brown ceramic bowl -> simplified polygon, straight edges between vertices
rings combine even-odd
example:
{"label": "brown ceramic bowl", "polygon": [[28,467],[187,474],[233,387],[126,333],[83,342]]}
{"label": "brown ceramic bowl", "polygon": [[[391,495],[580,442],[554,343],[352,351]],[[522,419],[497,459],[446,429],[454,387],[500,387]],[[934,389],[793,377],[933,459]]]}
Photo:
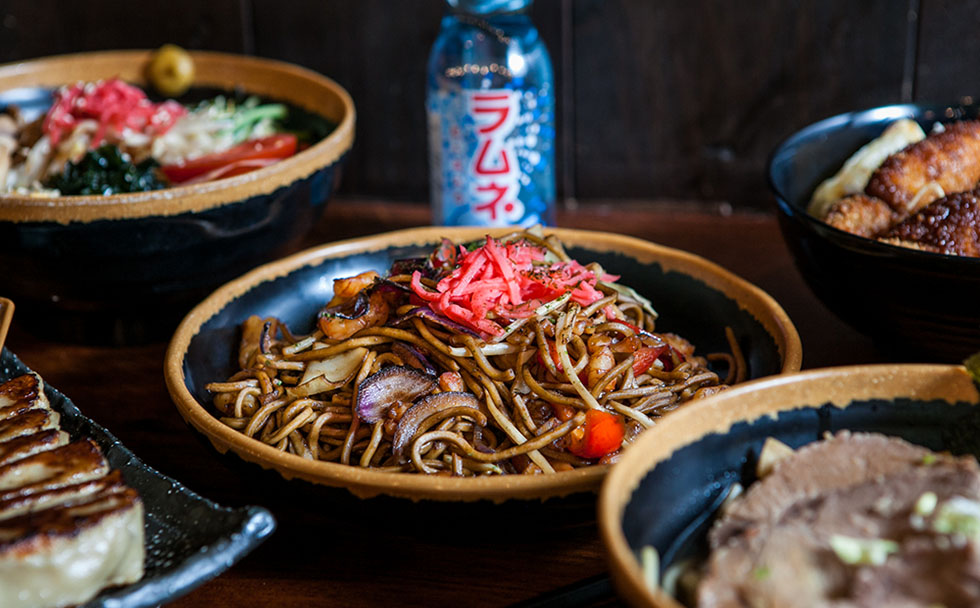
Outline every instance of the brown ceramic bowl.
{"label": "brown ceramic bowl", "polygon": [[[329,462],[315,462],[285,453],[223,425],[214,415],[205,384],[229,377],[235,371],[240,324],[251,314],[282,318],[294,332],[310,332],[317,312],[331,297],[333,279],[372,269],[384,272],[393,260],[430,252],[443,236],[461,242],[507,231],[498,229],[440,228],[413,229],[324,245],[261,267],[222,287],[191,311],[178,328],[170,344],[165,361],[166,384],[181,416],[222,454],[231,452],[241,459],[278,472],[284,477],[302,479],[316,484],[343,487],[362,497],[384,494],[411,498],[453,501],[533,499],[597,490],[608,467],[598,466],[550,475],[462,478],[381,472]],[[761,290],[700,257],[630,237],[606,233],[550,228],[568,247],[570,255],[583,262],[598,261],[608,271],[622,276],[620,281],[652,299],[660,315],[657,330],[677,332],[692,341],[701,353],[728,349],[723,327],[731,327],[746,357],[751,378],[799,370],[802,350],[796,329],[778,304]]]}
{"label": "brown ceramic bowl", "polygon": [[[324,138],[291,158],[240,176],[143,193],[45,198],[12,195],[0,196],[0,266],[18,271],[0,273],[0,292],[17,300],[22,313],[18,320],[35,329],[66,339],[115,343],[167,337],[186,310],[215,287],[257,265],[290,252],[322,212],[338,178],[341,163],[353,143],[355,112],[350,95],[334,81],[299,66],[253,57],[206,52],[192,52],[197,74],[188,97],[238,91],[289,104],[292,109],[326,118],[334,127]],[[52,90],[63,84],[115,76],[147,89],[144,72],[151,51],[113,51],[53,57],[0,66],[0,107],[13,104],[40,114],[50,103]]]}
{"label": "brown ceramic bowl", "polygon": [[753,481],[754,465],[765,438],[772,436],[795,448],[818,439],[825,433],[841,430],[870,431],[900,437],[931,449],[979,455],[980,393],[963,367],[951,365],[907,364],[860,366],[823,369],[750,382],[677,411],[642,436],[605,479],[599,499],[599,524],[602,539],[608,551],[611,576],[619,593],[630,605],[663,608],[681,608],[681,604],[661,590],[652,590],[646,585],[637,556],[643,546],[654,545],[661,557],[661,571],[706,547],[705,536],[720,502],[733,482],[746,486]]}

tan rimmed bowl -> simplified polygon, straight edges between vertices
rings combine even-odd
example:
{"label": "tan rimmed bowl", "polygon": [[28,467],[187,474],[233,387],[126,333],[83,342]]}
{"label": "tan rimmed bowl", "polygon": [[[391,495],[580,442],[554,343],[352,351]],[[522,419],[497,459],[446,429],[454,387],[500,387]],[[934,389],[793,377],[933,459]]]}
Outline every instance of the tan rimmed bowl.
{"label": "tan rimmed bowl", "polygon": [[[410,498],[452,501],[535,499],[596,490],[609,467],[601,466],[550,475],[461,478],[380,472],[336,463],[310,461],[283,452],[223,425],[214,415],[205,383],[226,379],[235,371],[240,323],[251,314],[280,317],[295,332],[311,331],[316,314],[331,297],[333,279],[372,269],[384,272],[393,260],[427,253],[443,236],[461,242],[503,232],[498,229],[434,227],[407,230],[329,244],[262,266],[217,290],[188,314],[176,331],[167,351],[165,370],[166,384],[181,416],[192,427],[205,436],[220,454],[232,453],[242,460],[279,472],[284,478],[346,488],[361,498],[384,494]],[[633,238],[607,233],[553,229],[575,258],[583,262],[595,261],[652,300],[660,315],[658,330],[674,331],[694,341],[701,353],[727,349],[723,328],[731,326],[748,362],[750,378],[799,370],[802,350],[796,329],[778,304],[762,291],[721,268],[696,256]]]}
{"label": "tan rimmed bowl", "polygon": [[[21,321],[63,339],[116,343],[167,337],[188,308],[217,286],[262,263],[290,252],[320,216],[339,177],[340,166],[354,139],[355,108],[346,90],[325,76],[291,64],[252,57],[208,52],[192,52],[197,74],[190,95],[234,91],[257,95],[327,119],[335,127],[326,137],[292,157],[245,175],[143,193],[47,198],[0,195],[0,265],[19,271],[0,274],[0,289],[21,303]],[[11,103],[33,111],[46,111],[52,89],[68,83],[118,77],[146,89],[145,70],[151,51],[112,51],[52,57],[0,66],[0,108]]]}
{"label": "tan rimmed bowl", "polygon": [[749,382],[677,411],[642,436],[605,479],[599,498],[599,524],[601,537],[607,549],[611,575],[620,596],[633,606],[680,608],[681,604],[660,589],[652,590],[644,579],[638,555],[643,546],[653,545],[661,557],[661,574],[673,564],[706,548],[705,536],[724,494],[733,483],[750,484],[758,455],[765,438],[772,436],[795,448],[819,439],[826,431],[850,430],[879,432],[939,450],[980,455],[980,394],[964,367],[952,365],[908,364],[859,366],[822,369]]}

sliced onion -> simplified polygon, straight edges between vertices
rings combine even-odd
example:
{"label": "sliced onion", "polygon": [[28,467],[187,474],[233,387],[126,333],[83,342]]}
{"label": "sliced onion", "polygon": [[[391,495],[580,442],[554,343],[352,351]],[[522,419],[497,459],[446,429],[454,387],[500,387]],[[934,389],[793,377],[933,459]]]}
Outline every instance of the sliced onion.
{"label": "sliced onion", "polygon": [[396,402],[413,402],[419,397],[436,389],[437,381],[435,377],[407,367],[395,366],[388,366],[365,379],[358,387],[356,410],[362,421],[372,424],[382,419],[387,410]]}
{"label": "sliced onion", "polygon": [[295,398],[305,397],[337,389],[345,385],[356,374],[368,352],[365,347],[358,347],[308,364],[303,376],[297,386],[285,389],[288,395]]}
{"label": "sliced onion", "polygon": [[451,331],[458,333],[462,333],[476,337],[482,337],[472,329],[436,313],[432,309],[427,306],[418,306],[401,316],[391,321],[388,325],[396,327],[408,323],[411,319],[416,318],[426,319]]}
{"label": "sliced onion", "polygon": [[445,392],[425,397],[406,410],[402,416],[393,437],[392,449],[399,463],[407,460],[405,452],[425,420],[442,411],[452,408],[475,411],[473,417],[482,420],[485,425],[486,418],[480,410],[477,398],[470,393],[458,392]]}
{"label": "sliced onion", "polygon": [[419,348],[411,344],[399,341],[394,341],[391,346],[391,351],[399,357],[407,365],[431,375],[437,376],[437,370]]}
{"label": "sliced onion", "polygon": [[370,304],[369,289],[363,289],[352,299],[331,307],[327,307],[321,310],[318,316],[323,317],[339,318],[349,320],[360,318],[370,311]]}

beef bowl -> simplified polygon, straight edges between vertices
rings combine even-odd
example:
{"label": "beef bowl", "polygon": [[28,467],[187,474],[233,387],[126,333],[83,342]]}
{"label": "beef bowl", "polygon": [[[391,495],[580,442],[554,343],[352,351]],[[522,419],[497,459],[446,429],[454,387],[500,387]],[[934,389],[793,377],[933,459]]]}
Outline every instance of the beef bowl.
{"label": "beef bowl", "polygon": [[831,605],[830,597],[844,605],[977,605],[976,568],[964,555],[975,550],[975,536],[948,524],[952,519],[973,523],[972,515],[960,517],[959,506],[980,507],[980,444],[976,440],[980,417],[980,392],[963,366],[936,364],[901,364],[831,368],[754,381],[721,393],[670,416],[648,432],[607,476],[599,498],[600,535],[607,546],[614,583],[624,599],[635,606]]}
{"label": "beef bowl", "polygon": [[258,58],[208,52],[178,52],[194,66],[188,89],[177,96],[156,93],[149,68],[158,55],[153,51],[114,51],[52,57],[0,66],[0,139],[5,147],[0,172],[0,291],[18,303],[19,321],[32,330],[65,340],[111,344],[144,342],[166,338],[189,308],[218,285],[270,259],[293,251],[321,214],[336,185],[342,164],[354,138],[355,108],[347,91],[330,79],[299,66]]}
{"label": "beef bowl", "polygon": [[[768,180],[775,195],[781,230],[797,267],[817,298],[844,321],[872,338],[888,355],[911,361],[956,362],[980,347],[980,261],[974,250],[980,230],[973,172],[980,170],[980,156],[973,148],[973,133],[956,161],[948,161],[950,140],[958,134],[952,124],[976,120],[980,108],[976,105],[908,105],[882,107],[843,114],[812,124],[789,137],[775,149],[768,166]],[[888,229],[888,217],[897,213],[875,197],[859,199],[852,209],[870,223],[884,218],[886,227],[875,226],[861,230],[845,222],[828,223],[812,214],[811,198],[824,179],[835,175],[849,159],[900,119],[911,119],[927,134],[937,131],[937,124],[946,126],[946,139],[932,145],[926,140],[913,145],[921,150],[888,157],[893,170],[904,160],[910,171],[919,171],[926,190],[935,189],[947,174],[950,178],[944,197],[917,211],[913,207],[938,195],[906,201],[911,207],[902,207],[899,215],[909,217]],[[956,255],[941,252],[954,249],[949,230],[925,230],[941,215],[960,218],[959,230],[969,243],[968,250]],[[877,179],[873,173],[867,187],[858,182],[851,191],[889,197],[904,178],[900,170]],[[912,243],[896,237],[917,229],[927,239]],[[855,165],[843,172],[859,173]],[[950,194],[967,189],[967,195]],[[977,123],[970,123],[970,131],[977,129]],[[857,165],[868,162],[867,154]]]}

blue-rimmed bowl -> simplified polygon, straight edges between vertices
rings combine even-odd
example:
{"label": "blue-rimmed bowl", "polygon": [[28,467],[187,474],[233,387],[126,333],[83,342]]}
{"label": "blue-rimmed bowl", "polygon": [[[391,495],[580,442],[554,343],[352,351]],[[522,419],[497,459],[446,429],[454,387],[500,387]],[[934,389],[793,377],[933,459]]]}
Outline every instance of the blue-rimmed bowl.
{"label": "blue-rimmed bowl", "polygon": [[955,362],[980,349],[980,259],[938,254],[890,245],[835,229],[807,213],[806,208],[813,191],[822,180],[834,174],[855,151],[878,135],[891,123],[900,118],[914,118],[928,133],[935,123],[978,118],[980,105],[925,105],[910,104],[887,106],[835,116],[810,125],[792,135],[775,149],[768,166],[768,180],[775,195],[781,231],[801,274],[819,300],[849,325],[873,338],[882,349],[903,359]]}
{"label": "blue-rimmed bowl", "polygon": [[[192,52],[196,73],[193,88],[254,94],[322,117],[336,126],[326,137],[290,158],[244,175],[143,193],[47,198],[7,195],[0,199],[0,292],[18,302],[19,320],[34,330],[70,340],[107,343],[127,343],[166,338],[193,303],[227,280],[293,249],[321,215],[337,181],[341,164],[354,140],[355,109],[349,94],[333,80],[295,65],[258,58],[207,52]],[[67,83],[115,77],[146,88],[145,71],[151,51],[114,51],[61,56],[0,66],[0,107],[12,104],[43,112],[54,88]]]}

